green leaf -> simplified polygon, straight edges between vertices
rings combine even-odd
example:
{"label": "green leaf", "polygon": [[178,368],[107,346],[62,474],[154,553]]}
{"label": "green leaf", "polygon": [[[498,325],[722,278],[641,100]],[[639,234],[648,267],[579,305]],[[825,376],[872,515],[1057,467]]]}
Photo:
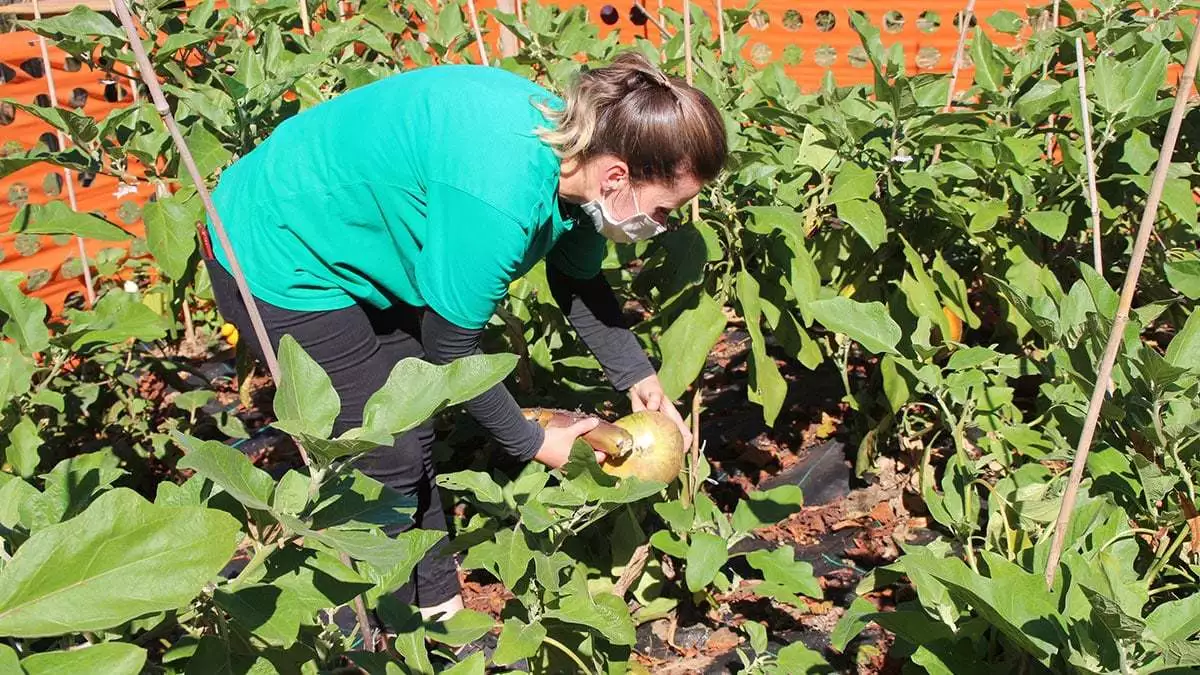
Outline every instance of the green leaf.
{"label": "green leaf", "polygon": [[753,551],[747,555],[747,562],[763,574],[763,583],[754,591],[761,595],[766,595],[765,586],[775,586],[787,594],[802,595],[818,599],[823,597],[822,589],[813,572],[811,563],[795,560],[795,550],[790,545],[783,545],[770,552],[763,550]]}
{"label": "green leaf", "polygon": [[365,566],[365,576],[376,585],[372,594],[387,594],[399,588],[410,580],[413,570],[419,561],[423,559],[428,551],[444,537],[445,533],[431,530],[413,529],[404,532],[392,538],[396,543],[383,555],[376,554],[373,561]]}
{"label": "green leaf", "polygon": [[897,412],[912,399],[912,391],[916,381],[907,370],[899,368],[896,358],[891,355],[885,355],[880,362],[880,371],[882,376],[884,392],[892,413]]}
{"label": "green leaf", "polygon": [[527,625],[518,619],[505,619],[493,657],[494,664],[503,665],[508,665],[532,656],[536,653],[541,646],[546,636],[546,629],[538,620]]}
{"label": "green leaf", "polygon": [[236,651],[232,642],[217,635],[205,635],[199,642],[194,653],[187,661],[185,675],[278,675],[279,671],[265,656],[259,656],[260,652],[247,654]]}
{"label": "green leaf", "polygon": [[193,413],[199,410],[215,397],[215,392],[205,389],[198,389],[192,391],[181,393],[170,400],[171,404],[183,411]]}
{"label": "green leaf", "polygon": [[[291,335],[284,335],[279,343],[278,357],[281,376],[274,400],[274,408],[279,421],[287,421],[289,434],[294,430],[322,438],[328,438],[332,431],[334,422],[341,409],[340,399],[328,375],[303,349]],[[420,391],[416,387],[409,393]]]}
{"label": "green leaf", "polygon": [[1158,90],[1165,85],[1168,64],[1170,57],[1168,50],[1160,44],[1151,44],[1148,54],[1144,54],[1131,62],[1130,76],[1126,83],[1123,105],[1127,107],[1130,117],[1135,118],[1151,115],[1155,112]]}
{"label": "green leaf", "polygon": [[49,331],[44,323],[48,306],[41,300],[24,294],[19,285],[25,278],[23,273],[7,270],[0,270],[0,310],[6,317],[4,324],[4,335],[14,340],[24,351],[32,353],[44,351],[49,345]]}
{"label": "green leaf", "polygon": [[634,626],[625,601],[610,593],[603,592],[593,596],[587,591],[586,583],[577,575],[563,588],[564,592],[560,597],[557,609],[550,609],[545,612],[546,617],[584,626],[602,636],[607,642],[617,645],[632,646],[636,641]]}
{"label": "green leaf", "polygon": [[227,564],[240,539],[240,525],[226,513],[204,508],[153,505],[129,489],[117,488],[101,495],[79,516],[34,533],[0,572],[0,636],[41,637],[107,629],[139,616],[174,609],[188,603]]}
{"label": "green leaf", "polygon": [[148,203],[143,210],[143,221],[145,225],[147,246],[163,273],[170,278],[176,280],[184,278],[188,271],[188,264],[196,248],[197,223],[203,218],[203,205],[193,191],[186,191]]}
{"label": "green leaf", "polygon": [[148,342],[164,337],[167,331],[166,320],[131,294],[117,290],[109,292],[99,299],[92,311],[69,311],[70,329],[66,334],[56,337],[54,341],[58,345],[77,351],[122,343],[130,339]]}
{"label": "green leaf", "polygon": [[23,416],[18,424],[13,428],[8,437],[8,446],[5,450],[5,458],[22,477],[29,477],[36,471],[40,461],[39,451],[42,444],[37,425],[29,416]]}
{"label": "green leaf", "polygon": [[1089,86],[1101,107],[1110,114],[1121,112],[1126,105],[1125,90],[1129,79],[1128,66],[1119,62],[1115,57],[1104,51],[1096,60],[1093,74],[1087,78]]}
{"label": "green leaf", "polygon": [[0,675],[24,675],[25,671],[21,667],[16,653],[13,648],[7,645],[0,645]]}
{"label": "green leaf", "polygon": [[447,669],[442,671],[443,675],[484,675],[486,671],[486,658],[483,652],[478,651],[471,654],[466,658]]}
{"label": "green leaf", "polygon": [[20,666],[27,675],[71,675],[79,673],[102,673],[106,675],[136,675],[141,672],[146,660],[147,654],[145,650],[135,645],[121,642],[109,642],[72,650],[35,653],[21,660]]}
{"label": "green leaf", "polygon": [[82,37],[104,37],[111,38],[122,43],[125,42],[125,36],[121,29],[105,16],[82,5],[77,5],[67,14],[43,19],[32,24],[38,32],[51,36],[63,35],[77,38]]}
{"label": "green leaf", "polygon": [[744,210],[751,216],[745,223],[748,230],[757,234],[768,235],[777,230],[794,234],[803,232],[804,218],[802,214],[791,208],[779,206],[751,206]]}
{"label": "green leaf", "polygon": [[364,409],[364,428],[373,433],[399,434],[414,428],[444,408],[473,399],[502,381],[515,368],[518,358],[515,354],[491,354],[468,356],[440,366],[415,358],[405,358],[395,366],[384,386],[369,398]]}
{"label": "green leaf", "polygon": [[[803,508],[803,493],[800,487],[795,485],[782,485],[768,490],[757,490],[750,492],[747,498],[738,502],[733,515],[731,523],[736,532],[750,532],[762,527],[779,523]],[[676,531],[687,531],[689,527],[676,527]],[[689,511],[687,523],[691,523],[691,515]]]}
{"label": "green leaf", "polygon": [[26,394],[30,389],[35,366],[33,359],[23,354],[18,346],[12,342],[6,341],[0,341],[0,408],[16,397]]}
{"label": "green leaf", "polygon": [[818,652],[797,641],[782,648],[775,657],[779,675],[831,675],[836,672]]}
{"label": "green leaf", "polygon": [[218,441],[201,441],[185,434],[177,433],[173,436],[176,442],[185,448],[187,452],[177,463],[178,469],[191,469],[208,478],[248,508],[267,511],[276,484],[266,472],[258,468],[239,450]]}
{"label": "green leaf", "polygon": [[40,204],[28,204],[19,211],[12,221],[10,232],[14,234],[32,234],[52,236],[59,235],[71,235],[106,241],[124,241],[134,238],[130,234],[112,222],[92,214],[73,211],[65,202],[55,200]]}
{"label": "green leaf", "polygon": [[849,642],[860,634],[870,621],[869,616],[875,613],[877,609],[872,603],[861,597],[855,596],[849,607],[836,624],[831,634],[830,639],[831,646],[838,652],[844,652]]}
{"label": "green leaf", "polygon": [[1025,219],[1038,231],[1056,241],[1061,241],[1066,231],[1068,224],[1068,214],[1058,211],[1034,211],[1026,214]]}
{"label": "green leaf", "polygon": [[478,639],[489,632],[495,623],[492,617],[484,613],[469,609],[462,609],[445,621],[431,621],[426,623],[425,630],[429,639],[440,643],[455,646],[462,646]]}
{"label": "green leaf", "polygon": [[1039,123],[1048,116],[1050,108],[1064,100],[1062,85],[1059,81],[1052,79],[1040,80],[1027,92],[1019,98],[1015,105],[1018,114],[1029,124],[1035,124]]}
{"label": "green leaf", "polygon": [[968,230],[974,234],[986,232],[994,228],[999,218],[1008,215],[1008,206],[1004,201],[993,199],[987,199],[977,206],[968,224]]}
{"label": "green leaf", "polygon": [[1150,635],[1154,636],[1161,644],[1166,644],[1188,640],[1200,630],[1200,594],[1192,594],[1183,598],[1164,603],[1155,608],[1145,620]]}
{"label": "green leaf", "polygon": [[838,172],[832,184],[829,195],[825,202],[826,206],[836,205],[845,202],[859,200],[867,200],[874,196],[877,177],[874,171],[860,166],[854,163],[846,163]]}
{"label": "green leaf", "polygon": [[[224,147],[221,141],[202,124],[193,125],[185,140],[191,150],[198,170],[201,176],[206,179],[218,169],[223,167],[232,157],[232,152]],[[179,178],[186,185],[192,185],[191,177],[181,164]]]}
{"label": "green leaf", "polygon": [[870,246],[873,251],[887,241],[887,225],[883,214],[876,202],[863,200],[849,200],[839,204],[837,208],[838,217],[852,227]]}
{"label": "green leaf", "polygon": [[295,470],[288,470],[281,478],[275,488],[271,504],[273,509],[282,513],[294,515],[300,513],[307,507],[309,499],[310,478]]}
{"label": "green leaf", "polygon": [[339,475],[335,481],[325,483],[321,488],[318,503],[314,506],[312,516],[312,528],[318,530],[336,527],[347,529],[370,529],[374,527],[390,528],[410,524],[417,505],[415,497],[407,497],[355,469],[348,475]]}
{"label": "green leaf", "polygon": [[667,397],[673,400],[678,399],[696,378],[705,364],[709,353],[720,337],[726,325],[727,318],[722,308],[708,293],[701,291],[696,297],[696,304],[686,308],[663,333],[658,343],[663,355],[659,377]]}
{"label": "green leaf", "polygon": [[1141,130],[1133,129],[1124,144],[1121,160],[1138,174],[1148,175],[1154,167],[1157,161],[1159,153],[1151,144],[1149,136]]}
{"label": "green leaf", "polygon": [[810,304],[810,310],[817,321],[833,332],[846,335],[873,353],[885,353],[898,354],[895,348],[901,337],[900,326],[889,316],[885,306],[880,302],[860,303],[845,297],[839,296],[816,301]]}
{"label": "green leaf", "polygon": [[999,10],[991,15],[987,20],[988,24],[998,31],[1004,33],[1014,35],[1018,34],[1024,25],[1021,16],[1014,12],[1007,10]]}
{"label": "green leaf", "polygon": [[970,48],[971,58],[974,64],[975,83],[985,91],[996,92],[1004,89],[1004,77],[1005,65],[998,54],[995,46],[982,30],[976,30],[975,35]]}
{"label": "green leaf", "polygon": [[487,473],[470,470],[465,470],[448,474],[442,474],[437,477],[437,482],[440,487],[457,492],[470,492],[476,501],[483,504],[496,505],[503,505],[505,502],[502,488]]}
{"label": "green leaf", "polygon": [[749,399],[763,407],[765,421],[768,426],[773,425],[781,410],[787,393],[787,384],[780,373],[774,359],[767,353],[765,337],[761,328],[762,308],[758,282],[744,269],[739,272],[737,279],[737,294],[751,339],[750,375],[751,381]]}
{"label": "green leaf", "polygon": [[212,595],[215,604],[230,615],[233,620],[268,644],[286,648],[291,646],[296,642],[301,626],[314,623],[316,612],[324,607],[323,603],[313,606],[304,597],[272,584],[251,584],[231,592],[225,588],[217,588]]}
{"label": "green leaf", "polygon": [[1200,370],[1200,310],[1194,309],[1189,315],[1184,325],[1175,335],[1168,346],[1165,357],[1170,364],[1195,370]]}
{"label": "green leaf", "polygon": [[1172,287],[1188,298],[1193,300],[1200,299],[1200,258],[1193,258],[1184,260],[1167,262],[1164,266],[1167,278]]}
{"label": "green leaf", "polygon": [[728,560],[727,543],[725,539],[706,532],[697,532],[692,535],[686,558],[685,578],[688,589],[693,592],[703,590],[711,583],[720,569]]}
{"label": "green leaf", "polygon": [[86,146],[97,138],[99,130],[94,119],[87,115],[63,108],[23,104],[11,99],[5,99],[9,104],[22,111],[40,119],[54,128],[67,134],[76,145]]}
{"label": "green leaf", "polygon": [[1092,607],[1091,617],[1094,623],[1103,626],[1116,640],[1140,640],[1146,627],[1146,623],[1139,618],[1130,616],[1123,611],[1117,602],[1087,587],[1080,587]]}

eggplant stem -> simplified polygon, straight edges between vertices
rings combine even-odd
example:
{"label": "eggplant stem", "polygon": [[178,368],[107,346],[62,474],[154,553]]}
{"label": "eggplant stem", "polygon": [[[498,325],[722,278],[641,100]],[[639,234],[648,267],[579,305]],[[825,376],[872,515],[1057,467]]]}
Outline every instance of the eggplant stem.
{"label": "eggplant stem", "polygon": [[[603,420],[599,420],[598,427],[580,437],[594,449],[603,452],[610,458],[621,458],[627,456],[635,449],[633,436],[623,428]],[[544,428],[568,426],[583,419],[594,418],[593,416],[571,411],[546,408],[530,408],[521,410],[526,419],[534,421]]]}

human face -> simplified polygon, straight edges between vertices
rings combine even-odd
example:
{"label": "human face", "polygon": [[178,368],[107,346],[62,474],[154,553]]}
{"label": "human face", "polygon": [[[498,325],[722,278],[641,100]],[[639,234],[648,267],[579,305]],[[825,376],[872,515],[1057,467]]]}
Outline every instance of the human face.
{"label": "human face", "polygon": [[614,219],[621,220],[634,216],[640,211],[662,226],[673,229],[672,222],[678,222],[673,216],[682,207],[698,194],[702,187],[701,182],[693,176],[687,175],[678,178],[671,184],[660,181],[633,184],[627,178],[611,182],[607,191],[602,188],[601,195]]}

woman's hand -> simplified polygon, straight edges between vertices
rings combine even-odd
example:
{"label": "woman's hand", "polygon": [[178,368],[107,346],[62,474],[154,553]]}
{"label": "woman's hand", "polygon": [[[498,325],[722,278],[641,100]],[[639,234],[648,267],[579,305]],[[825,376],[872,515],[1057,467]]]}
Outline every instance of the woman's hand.
{"label": "woman's hand", "polygon": [[[598,418],[584,418],[567,426],[550,426],[545,429],[544,439],[541,447],[533,459],[552,469],[559,468],[568,461],[572,447],[579,437],[595,429],[599,422]],[[595,451],[596,463],[603,463],[607,456],[603,452]]]}
{"label": "woman's hand", "polygon": [[662,413],[677,425],[683,437],[685,448],[690,447],[692,440],[692,434],[674,405],[667,397],[657,375],[651,375],[633,385],[629,391],[633,411],[654,410]]}

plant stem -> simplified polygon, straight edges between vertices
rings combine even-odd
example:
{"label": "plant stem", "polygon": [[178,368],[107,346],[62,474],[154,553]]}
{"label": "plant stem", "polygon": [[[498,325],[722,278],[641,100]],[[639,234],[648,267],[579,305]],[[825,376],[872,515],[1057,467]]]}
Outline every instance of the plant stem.
{"label": "plant stem", "polygon": [[1163,586],[1149,590],[1148,595],[1152,596],[1161,593],[1187,588],[1194,588],[1197,584],[1187,583],[1177,583],[1175,584],[1167,584]]}
{"label": "plant stem", "polygon": [[1147,574],[1145,583],[1147,588],[1153,585],[1154,580],[1173,555],[1177,552],[1190,530],[1186,523],[1170,544],[1155,560]]}
{"label": "plant stem", "polygon": [[228,590],[232,592],[237,590],[247,583],[248,578],[264,564],[266,560],[278,547],[278,545],[261,545],[256,543],[256,551],[248,563],[241,571],[236,578],[231,581],[228,586]]}
{"label": "plant stem", "polygon": [[1065,542],[1065,538],[1103,402],[1106,396],[1116,358],[1121,347],[1124,331],[1158,210],[1184,114],[1200,60],[1200,18],[1197,18],[1186,63],[1180,76],[1175,101],[1157,162],[1146,205],[1143,212],[1106,348],[1098,369],[1098,373],[1079,440],[1069,480],[1055,525],[1054,537],[1047,563],[1045,575],[1047,588],[1052,588]]}
{"label": "plant stem", "polygon": [[[1076,50],[1082,125],[1086,155],[1088,184],[1089,190],[1088,194],[1092,223],[1093,263],[1094,267],[1098,273],[1103,273],[1103,268],[1101,242],[1101,231],[1098,194],[1096,186],[1095,158],[1092,147],[1091,125],[1086,92],[1086,70],[1081,38],[1076,38],[1075,43]],[[1055,15],[1057,18],[1058,0],[1055,0]]]}
{"label": "plant stem", "polygon": [[554,647],[569,657],[579,668],[580,672],[592,675],[593,671],[588,668],[574,651],[564,645],[560,642],[553,638],[547,636],[543,638],[543,642]]}

